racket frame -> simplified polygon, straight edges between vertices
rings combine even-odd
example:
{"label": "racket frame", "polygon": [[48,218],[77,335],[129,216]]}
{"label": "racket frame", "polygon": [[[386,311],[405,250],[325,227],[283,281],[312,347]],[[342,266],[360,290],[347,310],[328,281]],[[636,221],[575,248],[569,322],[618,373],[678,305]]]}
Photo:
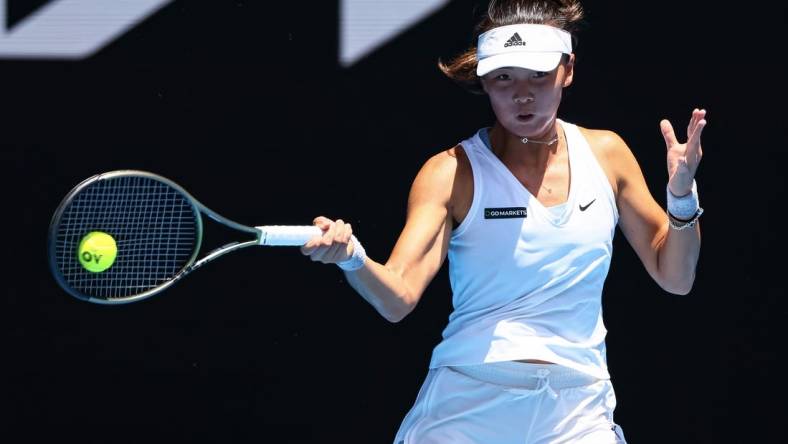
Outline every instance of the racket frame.
{"label": "racket frame", "polygon": [[[84,180],[72,189],[63,199],[54,214],[50,223],[48,235],[48,249],[49,265],[53,275],[60,286],[73,296],[79,299],[93,303],[108,305],[116,305],[134,302],[150,297],[167,289],[192,271],[211,261],[232,251],[252,246],[261,245],[262,230],[238,223],[218,214],[201,203],[182,187],[171,180],[153,173],[137,170],[117,170],[92,176]],[[107,299],[86,295],[72,288],[68,283],[59,268],[56,257],[57,253],[57,228],[63,214],[79,193],[96,182],[121,177],[143,177],[161,182],[181,193],[191,206],[195,215],[195,240],[194,251],[183,267],[168,280],[144,292],[131,296]],[[204,214],[217,222],[241,232],[249,233],[255,236],[254,240],[239,242],[232,242],[214,250],[197,260],[202,245],[203,229],[202,215]]]}

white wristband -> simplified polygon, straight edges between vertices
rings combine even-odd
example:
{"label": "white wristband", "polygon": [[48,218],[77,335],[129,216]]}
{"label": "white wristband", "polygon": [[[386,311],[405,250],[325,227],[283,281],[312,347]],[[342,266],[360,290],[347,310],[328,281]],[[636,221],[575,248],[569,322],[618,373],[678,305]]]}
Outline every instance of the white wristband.
{"label": "white wristband", "polygon": [[669,214],[680,219],[691,219],[697,212],[699,208],[699,200],[697,188],[695,180],[693,180],[691,191],[688,195],[680,197],[675,197],[668,187],[667,190],[667,206]]}
{"label": "white wristband", "polygon": [[342,270],[349,271],[354,271],[359,269],[363,267],[365,262],[366,254],[364,249],[361,244],[353,234],[351,237],[351,241],[353,244],[353,252],[350,258],[344,261],[336,263]]}

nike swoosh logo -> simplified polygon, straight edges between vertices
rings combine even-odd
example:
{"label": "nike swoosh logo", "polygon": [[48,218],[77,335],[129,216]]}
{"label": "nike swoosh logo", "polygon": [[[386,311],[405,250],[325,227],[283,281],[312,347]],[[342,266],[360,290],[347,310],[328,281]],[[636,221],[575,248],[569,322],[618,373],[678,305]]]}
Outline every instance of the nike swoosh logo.
{"label": "nike swoosh logo", "polygon": [[580,204],[579,207],[581,211],[584,211],[594,203],[596,199],[593,199],[593,200],[584,206],[585,205]]}

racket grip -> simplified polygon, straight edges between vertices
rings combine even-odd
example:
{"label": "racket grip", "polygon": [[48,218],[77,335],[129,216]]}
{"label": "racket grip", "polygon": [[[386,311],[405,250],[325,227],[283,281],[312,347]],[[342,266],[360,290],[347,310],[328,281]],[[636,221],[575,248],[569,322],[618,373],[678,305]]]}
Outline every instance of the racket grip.
{"label": "racket grip", "polygon": [[259,238],[259,245],[270,246],[302,246],[310,239],[316,236],[322,236],[322,230],[316,226],[258,226],[257,229],[261,231]]}

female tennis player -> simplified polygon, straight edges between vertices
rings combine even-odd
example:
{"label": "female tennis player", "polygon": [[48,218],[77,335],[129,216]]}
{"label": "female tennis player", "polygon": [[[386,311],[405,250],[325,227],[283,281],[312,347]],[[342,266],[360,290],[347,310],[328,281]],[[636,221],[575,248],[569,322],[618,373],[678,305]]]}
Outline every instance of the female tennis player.
{"label": "female tennis player", "polygon": [[600,298],[611,259],[613,235],[617,224],[653,279],[667,292],[684,295],[692,289],[700,246],[698,193],[694,178],[701,156],[701,133],[706,124],[704,109],[692,110],[685,143],[679,142],[669,121],[658,122],[667,147],[667,212],[652,198],[637,162],[624,140],[612,131],[585,128],[557,118],[563,89],[571,85],[575,73],[572,35],[584,15],[579,1],[513,0],[492,2],[477,29],[477,45],[440,67],[448,77],[488,96],[496,118],[494,124],[427,160],[416,176],[409,195],[406,224],[386,264],[367,258],[349,223],[318,216],[313,223],[324,231],[301,248],[314,261],[339,264],[353,287],[388,320],[395,323],[411,312],[448,254],[454,308],[440,342],[433,351],[428,374],[410,412],[404,417],[394,443],[498,443],[626,443],[623,433],[612,417],[617,402],[606,363],[605,331]]}

